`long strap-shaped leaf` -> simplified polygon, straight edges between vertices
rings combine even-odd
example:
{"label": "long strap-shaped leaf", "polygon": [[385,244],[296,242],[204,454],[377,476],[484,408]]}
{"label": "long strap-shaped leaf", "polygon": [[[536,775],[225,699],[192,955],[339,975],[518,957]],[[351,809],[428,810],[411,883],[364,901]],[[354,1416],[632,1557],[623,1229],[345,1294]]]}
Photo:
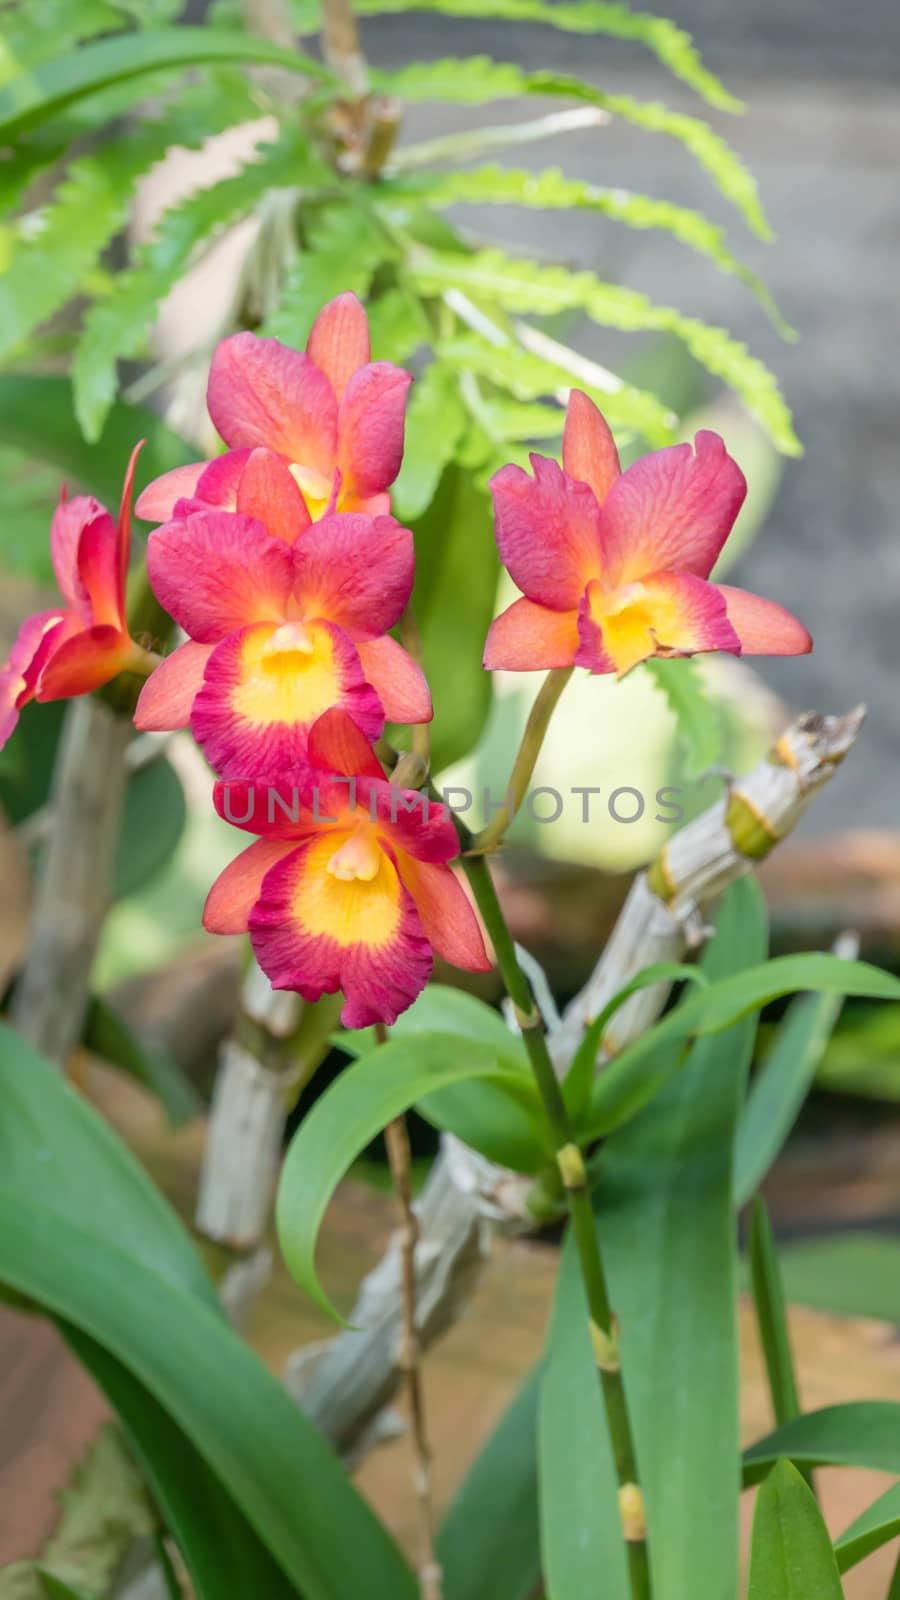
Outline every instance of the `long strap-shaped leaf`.
{"label": "long strap-shaped leaf", "polygon": [[749,1486],[760,1481],[775,1462],[783,1457],[805,1466],[840,1465],[854,1466],[900,1474],[900,1403],[891,1401],[864,1401],[831,1406],[802,1415],[751,1446],[744,1454],[744,1485]]}
{"label": "long strap-shaped leaf", "polygon": [[788,1460],[778,1462],[761,1488],[755,1510],[750,1561],[748,1600],[844,1600],[839,1574],[828,1532],[812,1492]]}

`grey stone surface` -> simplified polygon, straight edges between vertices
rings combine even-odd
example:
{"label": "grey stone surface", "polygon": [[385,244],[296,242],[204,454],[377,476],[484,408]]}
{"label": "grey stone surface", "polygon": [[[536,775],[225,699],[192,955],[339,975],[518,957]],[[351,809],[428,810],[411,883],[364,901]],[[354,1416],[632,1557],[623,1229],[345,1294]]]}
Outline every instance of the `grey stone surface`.
{"label": "grey stone surface", "polygon": [[[770,519],[733,579],[779,599],[803,616],[816,638],[815,654],[800,661],[761,663],[761,676],[795,705],[842,711],[861,699],[869,703],[871,720],[851,764],[811,814],[808,828],[893,824],[900,766],[900,269],[900,6],[872,0],[849,11],[832,0],[758,0],[740,7],[721,0],[688,0],[675,18],[694,30],[708,61],[749,104],[743,119],[710,113],[710,119],[738,148],[756,175],[778,240],[768,247],[753,238],[680,145],[621,124],[524,148],[514,159],[536,167],[558,163],[574,176],[642,191],[701,208],[727,225],[734,250],[764,276],[802,339],[792,347],[781,343],[749,291],[673,241],[585,214],[568,220],[561,236],[558,216],[486,209],[464,213],[465,223],[500,243],[518,242],[538,254],[588,266],[680,309],[728,327],[774,368],[787,394],[807,453],[787,465]],[[481,50],[503,59],[579,72],[607,88],[706,114],[697,101],[633,48],[541,28],[404,17],[368,24],[366,41],[374,59],[387,63]],[[489,120],[510,121],[539,112],[542,102],[418,112],[407,129],[409,139]],[[634,361],[641,342],[583,324],[568,335],[581,349],[620,368]]]}

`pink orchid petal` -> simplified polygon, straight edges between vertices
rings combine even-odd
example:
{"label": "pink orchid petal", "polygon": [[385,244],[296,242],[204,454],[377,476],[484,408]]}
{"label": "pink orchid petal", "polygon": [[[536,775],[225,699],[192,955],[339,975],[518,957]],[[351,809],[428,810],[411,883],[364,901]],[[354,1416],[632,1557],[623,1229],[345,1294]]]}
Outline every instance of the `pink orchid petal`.
{"label": "pink orchid petal", "polygon": [[86,624],[91,622],[91,605],[79,567],[79,550],[84,529],[93,521],[104,518],[110,520],[104,507],[94,497],[78,496],[69,500],[64,489],[52,519],[50,535],[50,547],[51,559],[59,590],[68,608],[75,612]]}
{"label": "pink orchid petal", "polygon": [[577,609],[557,611],[523,598],[515,602],[495,619],[489,630],[485,646],[483,664],[487,670],[531,671],[573,666],[579,642]]}
{"label": "pink orchid petal", "polygon": [[341,882],[326,870],[335,850],[334,839],[321,838],[301,846],[266,873],[260,898],[250,914],[251,941],[257,960],[274,987],[295,990],[309,1001],[342,988],[345,998],[341,1019],[347,1028],[394,1022],[423,989],[432,972],[432,953],[410,894],[400,881],[394,863],[383,853],[376,877],[366,882]]}
{"label": "pink orchid petal", "polygon": [[740,640],[742,655],[792,656],[809,653],[813,647],[813,640],[805,626],[791,613],[777,603],[740,589],[725,585],[716,585],[726,604],[728,620]]}
{"label": "pink orchid petal", "polygon": [[313,325],[306,348],[307,354],[328,377],[336,396],[340,399],[350,378],[357,370],[370,363],[370,338],[366,313],[356,294],[347,292],[338,296],[323,307]]}
{"label": "pink orchid petal", "polygon": [[[326,825],[324,819],[331,815],[331,808],[324,801],[331,798],[331,792],[320,791],[318,799],[313,795],[317,782],[305,766],[295,777],[275,775],[259,780],[232,778],[216,781],[213,792],[213,804],[218,815],[231,825],[266,839],[293,841],[293,846],[303,839],[320,835]],[[349,786],[344,785],[343,808],[348,806]]]}
{"label": "pink orchid petal", "polygon": [[155,668],[142,687],[134,716],[135,727],[140,731],[170,731],[189,726],[193,702],[203,683],[205,667],[214,646],[189,640],[178,647]]}
{"label": "pink orchid petal", "polygon": [[209,892],[202,915],[203,926],[208,932],[218,934],[239,934],[248,932],[250,914],[261,893],[263,879],[270,868],[296,848],[296,843],[289,841],[267,838],[258,840],[242,851],[219,875]]}
{"label": "pink orchid petal", "polygon": [[459,839],[453,821],[441,802],[430,798],[427,794],[401,789],[383,780],[359,779],[357,804],[376,821],[385,837],[393,845],[419,860],[445,864],[458,856],[460,849]]}
{"label": "pink orchid petal", "polygon": [[271,537],[259,521],[222,511],[200,511],[157,528],[149,536],[147,550],[148,575],[155,594],[173,620],[198,642],[213,643],[248,623],[283,620],[291,591],[293,572],[292,553],[282,540]]}
{"label": "pink orchid petal", "polygon": [[0,750],[5,746],[18,721],[21,708],[33,698],[41,671],[52,650],[54,641],[66,632],[66,625],[77,627],[77,619],[68,620],[71,615],[61,610],[47,610],[28,617],[23,623],[5,664],[0,673]]}
{"label": "pink orchid petal", "polygon": [[102,509],[99,514],[88,520],[82,528],[78,543],[77,560],[78,575],[89,606],[89,621],[94,624],[107,625],[121,631],[125,631],[124,602],[124,577],[122,565],[120,533],[110,514]]}
{"label": "pink orchid petal", "polygon": [[209,415],[222,438],[232,449],[263,446],[279,452],[289,460],[329,475],[334,471],[337,447],[337,400],[328,378],[312,360],[273,339],[262,338],[244,331],[221,341],[212,360],[207,396]]}
{"label": "pink orchid petal", "polygon": [[55,638],[37,685],[36,698],[42,702],[73,697],[91,692],[109,682],[133,663],[135,648],[127,633],[107,624],[99,624],[77,632],[57,645]]}
{"label": "pink orchid petal", "polygon": [[197,462],[170,470],[151,482],[138,497],[135,506],[135,514],[142,520],[157,522],[168,520],[172,515],[176,504],[179,500],[193,498],[200,479],[207,467],[207,462]]}
{"label": "pink orchid petal", "polygon": [[379,695],[388,721],[409,725],[432,721],[433,709],[430,691],[423,671],[402,646],[387,634],[379,638],[358,642],[357,648],[365,676]]}
{"label": "pink orchid petal", "polygon": [[534,454],[530,457],[534,478],[516,465],[503,466],[491,479],[496,537],[501,559],[516,584],[531,601],[565,612],[576,607],[588,582],[600,572],[599,507],[592,491],[563,472],[556,462]]}
{"label": "pink orchid petal", "polygon": [[449,866],[422,862],[398,851],[398,864],[401,878],[414,900],[422,926],[436,955],[452,965],[470,971],[488,971],[492,966],[477,915],[462,884]]}
{"label": "pink orchid petal", "polygon": [[603,504],[600,523],[603,554],[603,580],[610,588],[664,570],[681,570],[706,579],[728,537],[746,493],[746,480],[717,434],[703,430],[696,435],[695,448],[682,444],[661,449],[635,462],[613,483]]}
{"label": "pink orchid petal", "polygon": [[118,513],[117,528],[119,565],[118,614],[125,627],[125,592],[130,559],[132,502],[134,478],[139,455],[147,440],[141,439],[133,448],[126,470]]}
{"label": "pink orchid petal", "polygon": [[563,468],[570,477],[587,484],[601,504],[621,471],[618,453],[613,436],[605,419],[593,401],[581,391],[572,390],[569,399],[562,443]]}
{"label": "pink orchid petal", "polygon": [[337,513],[326,516],[308,528],[294,548],[294,595],[305,616],[325,618],[345,629],[355,639],[376,638],[396,623],[410,598],[414,576],[413,534],[390,517],[371,518],[359,513]]}
{"label": "pink orchid petal", "polygon": [[206,464],[197,484],[192,498],[202,505],[233,511],[238,509],[238,489],[245,469],[253,453],[250,448],[224,452]]}
{"label": "pink orchid petal", "polygon": [[311,518],[303,495],[284,458],[270,450],[259,448],[250,453],[238,483],[236,504],[238,513],[254,518],[262,523],[268,533],[291,545],[310,524]]}
{"label": "pink orchid petal", "polygon": [[371,496],[387,490],[396,478],[402,460],[406,398],[411,379],[408,373],[390,363],[382,361],[362,367],[350,377],[341,399],[338,414],[338,446],[337,465],[342,475],[345,493],[361,496]]}
{"label": "pink orchid petal", "polygon": [[634,586],[634,594],[627,598],[620,591],[613,609],[607,611],[608,599],[598,583],[590,584],[580,608],[578,622],[580,643],[575,663],[597,673],[617,672],[621,677],[643,660],[656,654],[683,655],[720,650],[740,655],[740,641],[727,616],[724,598],[715,586],[690,573],[664,572],[651,575]]}
{"label": "pink orchid petal", "polygon": [[305,631],[312,649],[307,653],[285,650],[274,658],[269,654],[277,629],[265,624],[240,629],[218,644],[207,662],[203,686],[192,704],[191,729],[213,768],[223,776],[252,780],[306,766],[309,729],[325,711],[336,705],[345,710],[371,740],[380,737],[385,719],[379,698],[365,679],[355,648],[345,633],[325,622],[306,625]]}

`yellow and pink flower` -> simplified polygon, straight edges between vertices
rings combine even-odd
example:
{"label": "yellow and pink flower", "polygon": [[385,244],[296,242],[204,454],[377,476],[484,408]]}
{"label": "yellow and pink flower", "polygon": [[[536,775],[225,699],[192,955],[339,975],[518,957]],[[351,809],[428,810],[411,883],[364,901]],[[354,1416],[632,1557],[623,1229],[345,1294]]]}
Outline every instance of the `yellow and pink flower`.
{"label": "yellow and pink flower", "polygon": [[123,671],[146,671],[151,657],[130,638],[125,612],[125,590],[130,548],[130,501],[138,444],[128,465],[117,522],[95,498],[81,496],[68,500],[64,488],[50,528],[51,559],[64,606],[34,614],[24,622],[0,676],[0,748],[6,743],[18,720],[20,710],[29,700],[49,701],[83,695],[106,684]]}
{"label": "yellow and pink flower", "polygon": [[254,778],[292,769],[305,761],[308,730],[329,708],[342,707],[370,740],[380,736],[386,720],[413,724],[431,719],[431,699],[423,674],[404,649],[387,634],[407,605],[414,578],[413,536],[391,516],[335,512],[310,525],[294,545],[269,532],[260,519],[225,511],[193,511],[153,531],[148,539],[148,572],[157,599],[190,637],[159,666],[142,689],[134,721],[140,730],[169,730],[189,725],[211,764],[222,776]]}
{"label": "yellow and pink flower", "polygon": [[737,588],[708,581],[746,494],[745,478],[716,433],[698,432],[694,448],[684,443],[655,451],[622,472],[612,434],[597,407],[582,392],[572,391],[563,436],[563,464],[532,454],[533,477],[516,465],[504,466],[492,479],[497,541],[502,561],[523,595],[493,622],[485,647],[484,667],[516,671],[581,666],[594,673],[625,674],[646,658],[723,651],[735,654],[792,655],[809,652],[813,642],[804,626],[780,605]]}
{"label": "yellow and pink flower", "polygon": [[278,514],[278,525],[269,528],[292,542],[305,526],[331,509],[379,514],[390,510],[389,489],[399,470],[403,450],[404,412],[411,375],[387,361],[370,361],[370,337],[365,309],[355,295],[346,292],[320,311],[303,354],[275,340],[243,331],[220,342],[212,362],[207,393],[209,415],[229,450],[212,462],[176,468],[151,484],[137,500],[137,515],[157,523],[178,514],[180,502],[260,516],[261,505]]}
{"label": "yellow and pink flower", "polygon": [[412,1003],[432,975],[433,953],[466,970],[486,970],[490,964],[475,913],[449,864],[460,850],[454,825],[442,806],[390,785],[363,734],[345,712],[334,709],[315,723],[308,740],[309,768],[267,783],[217,782],[215,808],[227,820],[260,836],[217,879],[206,902],[203,925],[214,933],[249,933],[257,960],[275,988],[295,990],[310,1001],[341,989],[345,997],[341,1020],[348,1028],[391,1022]]}

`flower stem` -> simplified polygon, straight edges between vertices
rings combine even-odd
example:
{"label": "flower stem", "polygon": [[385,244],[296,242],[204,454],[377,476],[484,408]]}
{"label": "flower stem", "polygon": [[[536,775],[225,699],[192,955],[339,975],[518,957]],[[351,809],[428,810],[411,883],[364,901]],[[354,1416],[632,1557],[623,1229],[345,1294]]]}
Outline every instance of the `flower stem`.
{"label": "flower stem", "polygon": [[489,866],[482,855],[464,855],[464,867],[495,951],[503,980],[513,1005],[554,1140],[559,1169],[563,1181],[588,1304],[592,1342],[599,1372],[619,1488],[619,1502],[628,1560],[632,1600],[649,1600],[651,1590],[645,1527],[633,1439],[619,1361],[616,1323],[612,1313],[583,1158],[575,1140],[566,1104],[549,1054],[541,1017],[515,953],[514,943],[502,912]]}
{"label": "flower stem", "polygon": [[468,848],[471,854],[480,855],[495,850],[505,835],[519,809],[527,791],[541,747],[555,707],[574,669],[568,667],[551,670],[547,675],[531,709],[509,780],[507,795],[510,804],[498,810],[490,823],[474,836]]}
{"label": "flower stem", "polygon": [[[431,1483],[431,1454],[427,1431],[421,1364],[421,1353],[416,1314],[416,1273],[415,1252],[419,1237],[418,1219],[412,1201],[411,1155],[406,1119],[402,1114],[390,1122],[384,1131],[394,1190],[400,1214],[400,1240],[402,1275],[403,1344],[401,1357],[407,1380],[412,1439],[415,1456],[415,1486],[420,1519],[421,1555],[419,1570],[421,1600],[442,1600],[444,1577],[434,1549],[434,1516]],[[376,1024],[376,1036],[380,1044],[387,1041],[389,1031],[381,1024]]]}

